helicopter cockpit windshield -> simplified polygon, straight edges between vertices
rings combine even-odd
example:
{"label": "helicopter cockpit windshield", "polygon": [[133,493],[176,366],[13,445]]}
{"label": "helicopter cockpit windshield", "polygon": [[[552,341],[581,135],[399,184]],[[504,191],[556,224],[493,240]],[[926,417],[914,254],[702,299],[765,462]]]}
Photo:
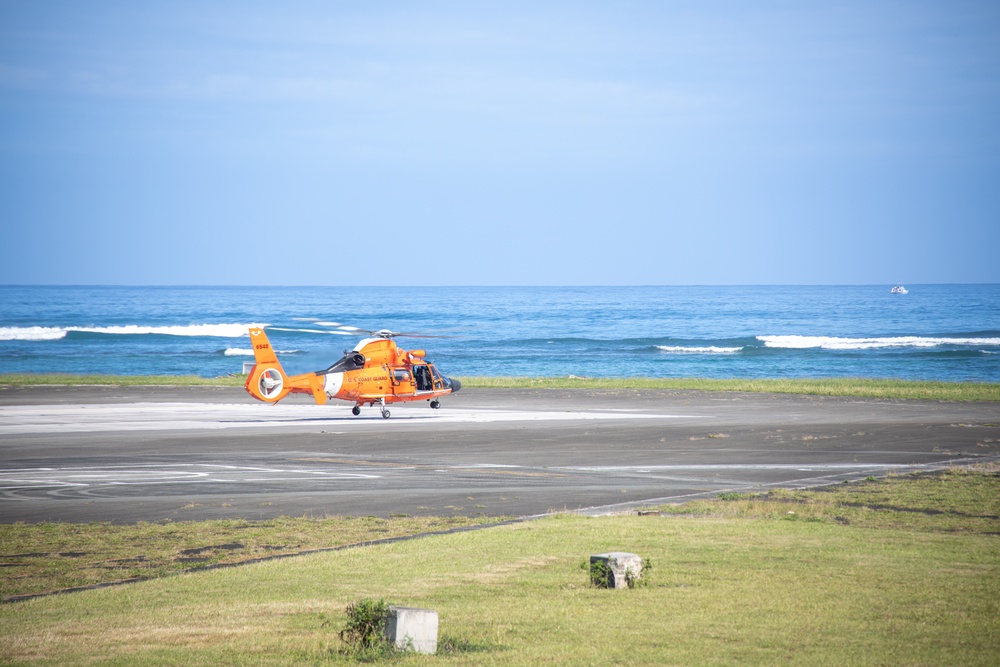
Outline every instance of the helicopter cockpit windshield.
{"label": "helicopter cockpit windshield", "polygon": [[429,366],[433,377],[433,383],[434,389],[440,389],[444,387],[443,377],[433,365]]}

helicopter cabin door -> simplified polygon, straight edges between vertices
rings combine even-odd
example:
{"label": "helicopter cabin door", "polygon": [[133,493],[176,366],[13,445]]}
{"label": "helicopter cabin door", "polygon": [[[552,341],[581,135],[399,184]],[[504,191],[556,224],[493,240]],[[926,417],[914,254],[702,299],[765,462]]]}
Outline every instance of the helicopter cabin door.
{"label": "helicopter cabin door", "polygon": [[413,376],[408,368],[398,367],[391,369],[393,394],[398,395],[413,395],[415,391]]}
{"label": "helicopter cabin door", "polygon": [[412,367],[413,375],[413,384],[417,393],[429,392],[434,390],[434,379],[430,367],[426,365],[415,365]]}

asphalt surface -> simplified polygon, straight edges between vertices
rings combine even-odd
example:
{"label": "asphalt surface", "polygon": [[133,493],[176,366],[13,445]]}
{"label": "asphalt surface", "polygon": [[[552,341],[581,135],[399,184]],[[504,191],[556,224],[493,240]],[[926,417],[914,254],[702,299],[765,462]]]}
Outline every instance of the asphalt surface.
{"label": "asphalt surface", "polygon": [[453,515],[529,516],[564,510],[609,513],[708,496],[719,492],[819,485],[1000,459],[1000,404],[958,403],[682,391],[492,390],[463,389],[434,411],[424,403],[391,406],[392,417],[384,420],[374,407],[354,418],[346,402],[317,407],[305,398],[291,396],[275,407],[256,402],[238,388],[0,387],[0,522],[26,521],[119,522],[342,515]]}

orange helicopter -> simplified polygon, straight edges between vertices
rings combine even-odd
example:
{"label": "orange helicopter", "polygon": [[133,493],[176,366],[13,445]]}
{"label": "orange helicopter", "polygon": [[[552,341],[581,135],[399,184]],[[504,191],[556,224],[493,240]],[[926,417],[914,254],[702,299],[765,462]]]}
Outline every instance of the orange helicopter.
{"label": "orange helicopter", "polygon": [[393,339],[397,336],[424,337],[439,337],[416,334],[407,334],[386,330],[370,331],[332,322],[316,322],[317,325],[333,327],[332,331],[268,327],[275,331],[297,331],[315,333],[349,335],[368,334],[352,350],[346,351],[344,356],[325,370],[290,376],[286,375],[263,328],[253,327],[248,330],[256,361],[245,384],[246,391],[257,400],[275,404],[290,393],[311,394],[319,406],[325,404],[331,398],[354,402],[352,413],[359,416],[362,405],[379,405],[383,419],[391,416],[386,404],[423,400],[430,401],[430,408],[440,408],[440,397],[458,391],[461,387],[460,381],[445,377],[428,361],[424,350],[407,351],[398,347]]}

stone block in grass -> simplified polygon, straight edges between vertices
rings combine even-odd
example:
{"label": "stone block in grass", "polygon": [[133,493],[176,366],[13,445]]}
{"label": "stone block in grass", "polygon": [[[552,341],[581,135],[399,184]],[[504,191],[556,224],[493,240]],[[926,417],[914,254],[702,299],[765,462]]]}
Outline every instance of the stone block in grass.
{"label": "stone block in grass", "polygon": [[590,577],[592,585],[604,588],[619,589],[632,587],[641,579],[643,568],[642,558],[636,554],[624,552],[611,552],[609,553],[590,555]]}
{"label": "stone block in grass", "polygon": [[419,653],[430,654],[436,653],[438,632],[438,615],[436,611],[424,609],[396,606],[389,606],[384,631],[386,638],[398,648],[406,650],[413,650]]}

